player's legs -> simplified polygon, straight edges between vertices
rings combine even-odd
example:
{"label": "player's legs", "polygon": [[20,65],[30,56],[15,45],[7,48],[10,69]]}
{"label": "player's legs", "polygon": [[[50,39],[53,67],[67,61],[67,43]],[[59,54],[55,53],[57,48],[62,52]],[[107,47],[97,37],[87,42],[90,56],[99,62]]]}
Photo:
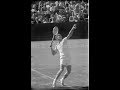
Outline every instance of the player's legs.
{"label": "player's legs", "polygon": [[55,87],[57,79],[59,78],[61,74],[64,70],[65,65],[64,67],[64,65],[60,65],[60,69],[57,73],[55,78],[53,82],[53,87]]}
{"label": "player's legs", "polygon": [[67,65],[66,68],[67,72],[66,72],[61,80],[61,83],[64,87],[64,81],[68,76],[71,72],[71,65]]}

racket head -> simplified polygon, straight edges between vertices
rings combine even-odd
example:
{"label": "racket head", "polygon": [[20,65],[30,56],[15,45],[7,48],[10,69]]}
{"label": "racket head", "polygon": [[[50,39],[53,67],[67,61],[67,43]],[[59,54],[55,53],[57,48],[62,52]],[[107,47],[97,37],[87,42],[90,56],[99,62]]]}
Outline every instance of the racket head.
{"label": "racket head", "polygon": [[53,34],[56,35],[58,34],[58,27],[56,25],[53,29]]}

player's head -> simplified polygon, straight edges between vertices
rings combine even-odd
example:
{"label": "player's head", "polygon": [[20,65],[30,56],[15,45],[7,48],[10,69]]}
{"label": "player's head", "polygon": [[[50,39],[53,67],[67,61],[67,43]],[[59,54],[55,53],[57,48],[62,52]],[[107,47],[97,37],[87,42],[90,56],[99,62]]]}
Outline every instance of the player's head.
{"label": "player's head", "polygon": [[56,36],[55,34],[55,39],[59,41],[63,40],[62,39],[62,38],[61,34],[57,34]]}
{"label": "player's head", "polygon": [[57,30],[55,29],[57,29],[58,32],[58,27],[56,25],[53,29]]}

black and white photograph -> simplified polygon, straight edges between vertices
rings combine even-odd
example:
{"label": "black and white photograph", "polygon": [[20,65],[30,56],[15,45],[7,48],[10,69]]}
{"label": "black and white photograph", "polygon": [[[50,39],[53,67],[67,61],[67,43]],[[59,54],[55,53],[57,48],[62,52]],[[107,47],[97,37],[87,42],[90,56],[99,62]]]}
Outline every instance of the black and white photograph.
{"label": "black and white photograph", "polygon": [[31,3],[31,11],[30,9],[31,15],[31,90],[72,90],[70,89],[77,90],[88,90],[89,88],[89,0],[63,0],[59,1],[51,0],[38,0],[36,1],[32,0]]}

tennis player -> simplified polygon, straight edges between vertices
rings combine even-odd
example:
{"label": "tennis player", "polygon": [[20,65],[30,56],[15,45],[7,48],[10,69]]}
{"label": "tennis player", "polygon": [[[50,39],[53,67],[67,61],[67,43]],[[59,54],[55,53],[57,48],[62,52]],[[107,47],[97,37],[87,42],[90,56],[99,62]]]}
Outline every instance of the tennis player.
{"label": "tennis player", "polygon": [[[60,57],[60,69],[57,73],[55,79],[54,78],[53,82],[52,86],[55,87],[56,87],[56,82],[60,76],[61,74],[64,70],[66,67],[67,72],[65,73],[63,77],[60,81],[61,81],[61,85],[64,86],[65,86],[64,81],[68,76],[71,72],[71,65],[70,60],[71,62],[71,57],[69,51],[68,44],[67,40],[72,36],[74,29],[76,29],[76,24],[74,24],[72,28],[67,36],[68,37],[66,37],[62,39],[62,38],[61,34],[59,34],[55,35],[55,38],[58,42],[56,46],[55,45],[55,49],[53,49],[52,45],[53,46],[51,42],[51,46],[50,45],[51,49],[52,55],[54,55],[58,53],[59,53]],[[56,29],[58,29],[57,27]]]}

